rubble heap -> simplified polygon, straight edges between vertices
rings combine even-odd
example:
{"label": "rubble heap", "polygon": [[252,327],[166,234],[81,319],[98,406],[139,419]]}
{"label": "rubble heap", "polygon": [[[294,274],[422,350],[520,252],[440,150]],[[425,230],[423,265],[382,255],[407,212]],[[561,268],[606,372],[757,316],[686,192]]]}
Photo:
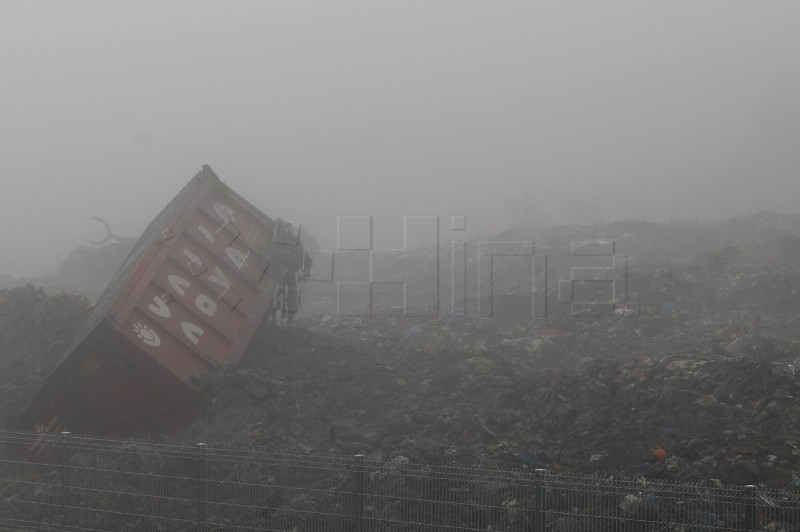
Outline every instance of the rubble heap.
{"label": "rubble heap", "polygon": [[63,294],[55,296],[47,296],[42,289],[28,285],[7,290],[0,290],[0,427],[12,426],[21,412],[32,398],[78,330],[90,314],[91,308],[88,300],[84,297]]}
{"label": "rubble heap", "polygon": [[[262,330],[239,367],[222,368],[202,380],[205,414],[182,436],[191,440],[291,450],[369,455],[378,458],[478,464],[485,466],[551,467],[558,470],[616,472],[682,480],[716,479],[726,483],[800,484],[800,434],[794,426],[800,411],[800,376],[794,372],[800,356],[797,344],[732,327],[692,327],[699,338],[694,350],[659,351],[654,355],[626,350],[637,330],[622,325],[618,343],[588,325],[518,341],[487,344],[478,340],[465,350],[425,347],[422,337],[387,340],[382,347],[358,339],[367,320],[336,326],[350,330],[356,339],[347,340],[325,332],[296,329]],[[458,326],[428,323],[428,335],[435,343],[450,333],[457,338],[476,324],[464,319]],[[587,356],[586,349],[596,350],[596,356]]]}

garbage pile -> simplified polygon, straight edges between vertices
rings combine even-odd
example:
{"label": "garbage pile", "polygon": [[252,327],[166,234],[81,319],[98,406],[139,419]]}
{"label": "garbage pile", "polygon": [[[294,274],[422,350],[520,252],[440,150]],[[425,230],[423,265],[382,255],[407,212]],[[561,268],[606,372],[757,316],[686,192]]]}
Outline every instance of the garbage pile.
{"label": "garbage pile", "polygon": [[[620,330],[614,338],[607,335],[607,324],[578,325],[571,330],[540,328],[540,334],[512,341],[486,342],[481,334],[464,334],[481,322],[467,319],[458,324],[427,323],[417,336],[388,337],[385,332],[369,331],[368,320],[318,324],[318,330],[289,329],[261,330],[239,367],[223,368],[202,380],[205,413],[183,436],[191,440],[297,451],[363,454],[376,458],[478,464],[485,466],[549,467],[560,471],[615,472],[678,480],[716,479],[724,483],[800,484],[800,433],[795,427],[800,411],[800,347],[771,334],[739,328],[689,324],[681,333],[669,327],[652,340],[634,341],[639,325],[614,325]],[[665,349],[658,339],[673,335],[678,341],[691,335],[697,341],[675,342],[679,349]],[[380,334],[383,341],[375,343],[371,336]]]}
{"label": "garbage pile", "polygon": [[89,301],[83,297],[64,294],[53,296],[46,295],[42,289],[28,285],[7,290],[0,290],[0,427],[10,427],[38,390],[44,380],[63,353],[69,342],[90,314],[91,308]]}
{"label": "garbage pile", "polygon": [[[202,382],[206,412],[183,437],[209,443],[230,442],[279,449],[366,455],[376,458],[527,467],[571,471],[633,474],[654,478],[800,486],[800,434],[794,427],[800,414],[800,338],[797,296],[800,292],[800,266],[792,249],[796,239],[771,234],[752,246],[710,248],[694,244],[697,256],[678,262],[641,262],[629,270],[628,287],[635,292],[640,313],[593,318],[570,318],[567,306],[551,305],[547,317],[531,317],[529,301],[500,293],[496,303],[510,310],[501,319],[449,316],[427,319],[405,318],[399,308],[383,308],[369,318],[335,318],[327,315],[305,316],[294,330],[261,330],[238,368],[223,368]],[[664,226],[647,226],[644,233],[665,230]],[[663,247],[682,245],[677,235]]]}
{"label": "garbage pile", "polygon": [[[638,315],[624,312],[598,318],[570,318],[568,305],[549,304],[548,317],[531,317],[529,302],[505,291],[497,294],[497,304],[511,311],[498,318],[446,315],[433,318],[406,318],[399,308],[376,308],[373,317],[361,318],[311,314],[309,301],[291,329],[262,324],[238,366],[223,366],[199,379],[201,414],[192,425],[169,438],[281,450],[367,456],[380,459],[553,469],[563,471],[633,474],[654,478],[800,486],[800,304],[800,241],[795,234],[776,234],[777,225],[799,231],[797,222],[763,216],[729,223],[760,240],[735,247],[692,244],[685,232],[666,225],[611,225],[602,231],[625,230],[619,240],[636,243],[653,261],[642,260],[630,267],[627,283],[638,304]],[[48,296],[30,287],[0,292],[0,420],[4,427],[30,396],[89,312],[87,300],[71,296]],[[649,248],[629,234],[671,234],[658,248]],[[694,251],[672,263],[660,258],[682,246]],[[728,226],[700,231],[704,243]]]}

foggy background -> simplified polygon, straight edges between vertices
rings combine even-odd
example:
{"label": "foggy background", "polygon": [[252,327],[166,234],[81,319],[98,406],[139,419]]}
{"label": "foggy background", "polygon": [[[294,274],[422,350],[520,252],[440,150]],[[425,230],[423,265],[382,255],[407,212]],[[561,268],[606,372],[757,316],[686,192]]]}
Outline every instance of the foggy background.
{"label": "foggy background", "polygon": [[92,215],[106,218],[117,235],[134,237],[206,162],[224,181],[269,215],[304,223],[326,247],[335,245],[336,215],[374,215],[377,246],[401,246],[401,215],[441,215],[443,241],[448,239],[450,215],[466,215],[469,236],[493,233],[526,218],[536,223],[588,223],[635,218],[659,221],[682,219],[712,220],[761,211],[798,212],[800,161],[800,4],[789,2],[577,2],[465,2],[442,2],[5,2],[0,5],[0,136],[2,193],[0,274],[33,275],[53,268],[71,249],[105,234]]}

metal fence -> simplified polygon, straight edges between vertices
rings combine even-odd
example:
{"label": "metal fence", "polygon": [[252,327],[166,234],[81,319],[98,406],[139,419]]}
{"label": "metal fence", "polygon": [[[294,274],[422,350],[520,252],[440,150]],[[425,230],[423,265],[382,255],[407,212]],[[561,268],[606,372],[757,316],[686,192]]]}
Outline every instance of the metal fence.
{"label": "metal fence", "polygon": [[0,530],[313,531],[662,531],[763,530],[800,532],[800,492],[776,489],[607,478],[584,475],[553,474],[540,470],[499,470],[409,463],[403,460],[375,461],[359,457],[270,453],[251,450],[145,442],[22,432],[0,432]]}

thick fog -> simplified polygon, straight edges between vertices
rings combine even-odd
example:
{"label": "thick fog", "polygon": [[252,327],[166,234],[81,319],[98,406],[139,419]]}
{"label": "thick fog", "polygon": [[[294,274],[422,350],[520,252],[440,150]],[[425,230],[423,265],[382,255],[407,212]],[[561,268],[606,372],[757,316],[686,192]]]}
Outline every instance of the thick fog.
{"label": "thick fog", "polygon": [[304,223],[326,246],[335,243],[336,215],[374,215],[377,245],[399,246],[401,215],[439,215],[448,231],[450,215],[466,215],[469,235],[488,234],[525,219],[537,223],[595,222],[622,219],[717,219],[761,211],[798,212],[800,191],[800,4],[793,2],[483,2],[461,0],[444,2],[5,2],[0,5],[0,66],[2,74],[0,129],[2,192],[0,274],[33,275],[52,268],[73,248],[105,234],[92,215],[107,219],[116,234],[134,237],[206,162],[224,181],[270,215]]}

